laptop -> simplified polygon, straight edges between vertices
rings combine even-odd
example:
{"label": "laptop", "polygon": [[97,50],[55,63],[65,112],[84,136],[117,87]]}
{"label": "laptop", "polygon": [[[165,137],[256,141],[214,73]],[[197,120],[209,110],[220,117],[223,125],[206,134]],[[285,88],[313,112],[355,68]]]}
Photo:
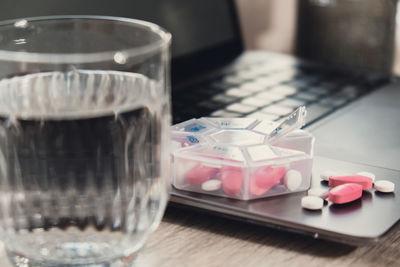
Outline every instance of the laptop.
{"label": "laptop", "polygon": [[247,117],[277,121],[286,116],[300,105],[306,105],[308,112],[305,128],[316,136],[312,186],[328,189],[328,185],[320,180],[320,173],[326,170],[336,170],[347,173],[366,171],[374,173],[377,180],[390,180],[397,185],[395,194],[381,194],[372,190],[363,193],[362,199],[343,205],[328,204],[319,212],[301,209],[301,199],[307,192],[248,201],[243,201],[183,191],[173,188],[171,192],[170,205],[192,208],[253,223],[300,233],[320,238],[358,245],[374,243],[387,235],[400,218],[400,163],[400,144],[398,134],[400,127],[400,85],[394,77],[378,73],[370,73],[325,65],[321,62],[313,62],[291,56],[263,51],[244,51],[235,6],[231,1],[201,1],[194,4],[189,1],[181,5],[179,9],[195,15],[186,17],[181,13],[179,28],[163,25],[173,33],[175,45],[173,49],[173,85],[172,92],[173,118],[175,123],[198,117]]}
{"label": "laptop", "polygon": [[12,1],[5,1],[0,12],[0,19],[45,15],[74,14],[113,15],[147,20],[161,25],[173,34],[172,57],[172,103],[174,124],[192,118],[207,117],[249,117],[274,121],[279,120],[301,105],[306,105],[308,112],[305,128],[316,136],[312,187],[329,188],[319,178],[322,171],[330,169],[352,173],[367,171],[375,174],[377,180],[390,180],[396,184],[395,194],[380,194],[373,190],[363,193],[362,199],[343,205],[326,204],[322,211],[315,212],[302,209],[300,202],[306,192],[249,201],[242,201],[171,189],[170,205],[198,210],[266,226],[295,232],[320,238],[359,245],[373,243],[388,235],[400,218],[400,138],[400,84],[395,77],[377,73],[367,73],[354,69],[343,69],[318,62],[313,62],[287,55],[263,51],[244,51],[236,7],[231,0],[143,1],[114,0],[112,7],[104,0],[91,4],[87,1],[72,0],[62,4],[47,0],[40,6],[25,0],[25,9],[15,9]]}

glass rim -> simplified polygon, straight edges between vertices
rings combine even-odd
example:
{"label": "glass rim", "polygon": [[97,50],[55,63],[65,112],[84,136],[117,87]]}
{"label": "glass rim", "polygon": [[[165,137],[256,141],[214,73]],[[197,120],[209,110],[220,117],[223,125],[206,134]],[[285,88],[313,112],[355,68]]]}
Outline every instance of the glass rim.
{"label": "glass rim", "polygon": [[90,19],[114,22],[122,22],[130,24],[143,29],[147,29],[160,37],[160,39],[154,42],[140,46],[131,48],[111,50],[99,52],[79,53],[53,53],[31,52],[4,50],[0,48],[0,60],[16,62],[38,63],[59,64],[92,63],[106,61],[114,59],[115,61],[115,57],[125,57],[130,59],[137,57],[149,56],[157,52],[166,47],[171,43],[172,35],[164,29],[156,24],[142,20],[122,17],[110,16],[82,15],[59,15],[55,16],[43,16],[14,19],[0,21],[0,31],[3,26],[16,25],[23,25],[32,21],[60,20],[77,19]]}

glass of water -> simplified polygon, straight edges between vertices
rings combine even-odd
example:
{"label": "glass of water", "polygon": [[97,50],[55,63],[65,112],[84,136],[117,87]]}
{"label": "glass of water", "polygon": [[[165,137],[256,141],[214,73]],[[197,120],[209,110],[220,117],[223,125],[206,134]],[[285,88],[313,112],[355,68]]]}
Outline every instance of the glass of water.
{"label": "glass of water", "polygon": [[168,197],[169,153],[168,147],[170,118],[169,83],[169,50],[171,35],[156,25],[138,20],[108,17],[80,16],[65,16],[61,17],[43,17],[0,22],[0,237],[12,262],[17,266],[131,266],[150,233],[157,227],[162,217]]}

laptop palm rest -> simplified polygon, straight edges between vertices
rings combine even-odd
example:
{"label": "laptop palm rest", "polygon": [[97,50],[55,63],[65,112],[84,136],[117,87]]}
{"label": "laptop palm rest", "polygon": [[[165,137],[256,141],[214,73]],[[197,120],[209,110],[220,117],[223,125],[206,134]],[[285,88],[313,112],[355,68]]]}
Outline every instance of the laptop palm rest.
{"label": "laptop palm rest", "polygon": [[[316,136],[315,151],[316,155],[375,166],[396,170],[400,170],[400,84],[393,84],[384,88],[372,93],[347,107],[335,113],[326,119],[308,128]],[[380,179],[385,179],[385,177],[377,177]]]}

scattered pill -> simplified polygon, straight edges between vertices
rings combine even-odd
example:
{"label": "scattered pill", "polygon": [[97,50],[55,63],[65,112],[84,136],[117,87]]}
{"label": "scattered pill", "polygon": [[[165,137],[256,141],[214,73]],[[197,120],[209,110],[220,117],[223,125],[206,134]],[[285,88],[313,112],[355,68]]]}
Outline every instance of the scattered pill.
{"label": "scattered pill", "polygon": [[284,179],[284,183],[285,185],[290,191],[294,191],[298,189],[301,185],[302,181],[302,175],[299,171],[295,170],[289,170],[285,175]]}
{"label": "scattered pill", "polygon": [[306,196],[302,198],[301,203],[302,207],[306,209],[315,210],[317,210],[322,209],[323,205],[323,201],[324,202],[322,198],[315,196]]}
{"label": "scattered pill", "polygon": [[311,196],[316,196],[321,198],[324,199],[328,198],[329,194],[329,191],[322,188],[310,188],[312,189],[308,190],[308,195]]}
{"label": "scattered pill", "polygon": [[338,172],[330,170],[327,170],[323,172],[320,175],[320,177],[322,180],[329,181],[329,177],[334,176],[339,176]]}
{"label": "scattered pill", "polygon": [[371,178],[374,183],[375,179],[375,174],[368,172],[364,172],[364,171],[362,172],[358,172],[357,175],[360,175],[365,176]]}
{"label": "scattered pill", "polygon": [[198,164],[187,172],[186,175],[187,180],[189,184],[194,185],[202,184],[204,182],[214,177],[217,173],[219,169],[217,168],[207,166],[200,164]]}
{"label": "scattered pill", "polygon": [[258,187],[268,190],[272,187],[280,183],[286,172],[286,168],[284,167],[274,167],[267,166],[259,168],[255,171],[254,176],[255,182]]}
{"label": "scattered pill", "polygon": [[354,183],[358,184],[362,186],[363,190],[368,190],[372,188],[372,179],[369,177],[364,176],[360,175],[351,175],[347,176],[331,176],[329,179],[329,186],[331,187],[335,187],[344,184],[350,183]]}
{"label": "scattered pill", "polygon": [[238,167],[222,167],[221,170],[221,175],[222,185],[224,192],[228,195],[233,195],[233,196],[237,195],[240,191],[242,185],[243,179],[242,169]]}
{"label": "scattered pill", "polygon": [[363,186],[359,184],[353,183],[346,183],[348,184],[343,184],[335,187],[329,191],[329,201],[330,201],[336,204],[342,204],[350,202],[355,200],[361,197],[362,195]]}
{"label": "scattered pill", "polygon": [[386,193],[394,192],[395,186],[396,185],[392,182],[385,180],[379,180],[374,183],[374,187],[377,191],[381,192]]}
{"label": "scattered pill", "polygon": [[220,189],[221,187],[222,182],[219,180],[215,179],[211,179],[211,180],[206,181],[201,184],[201,186],[202,190],[207,191],[215,191]]}

